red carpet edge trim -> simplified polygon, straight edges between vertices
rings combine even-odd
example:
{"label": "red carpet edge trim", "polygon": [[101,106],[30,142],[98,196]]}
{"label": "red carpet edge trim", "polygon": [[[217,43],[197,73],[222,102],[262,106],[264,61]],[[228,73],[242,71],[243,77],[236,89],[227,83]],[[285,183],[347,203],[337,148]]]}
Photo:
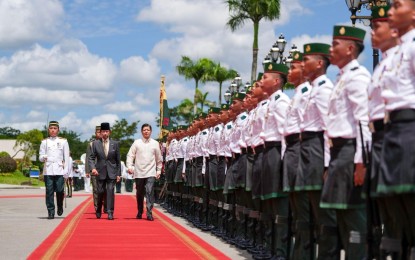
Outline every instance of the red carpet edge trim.
{"label": "red carpet edge trim", "polygon": [[[158,210],[157,209],[153,209],[153,213],[163,225],[188,247],[203,259],[218,259],[207,250],[201,246],[190,237],[182,231],[178,229],[175,225],[177,225],[181,228],[188,232],[197,237],[198,236],[194,234],[180,226],[180,225],[176,223],[172,224],[168,222],[170,221],[174,221],[170,219],[170,218]],[[208,243],[202,239],[198,237],[200,239],[206,243]]]}
{"label": "red carpet edge trim", "polygon": [[28,258],[29,259],[34,259],[35,257],[33,254],[40,249],[40,247],[44,247],[44,242],[52,237],[54,232],[57,232],[56,238],[50,247],[41,249],[43,251],[47,251],[40,254],[40,259],[55,259],[59,258],[60,254],[64,250],[67,243],[71,237],[76,227],[80,221],[82,216],[86,210],[89,205],[91,199],[87,199],[70,213],[59,225],[40,245],[40,246],[34,250]]}

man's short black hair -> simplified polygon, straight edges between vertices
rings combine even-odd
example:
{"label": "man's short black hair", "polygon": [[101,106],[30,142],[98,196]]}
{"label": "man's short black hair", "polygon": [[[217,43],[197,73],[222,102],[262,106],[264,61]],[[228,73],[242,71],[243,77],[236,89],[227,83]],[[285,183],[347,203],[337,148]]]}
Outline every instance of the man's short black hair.
{"label": "man's short black hair", "polygon": [[141,130],[142,132],[145,127],[149,127],[151,132],[152,130],[152,128],[150,124],[146,123],[142,125]]}

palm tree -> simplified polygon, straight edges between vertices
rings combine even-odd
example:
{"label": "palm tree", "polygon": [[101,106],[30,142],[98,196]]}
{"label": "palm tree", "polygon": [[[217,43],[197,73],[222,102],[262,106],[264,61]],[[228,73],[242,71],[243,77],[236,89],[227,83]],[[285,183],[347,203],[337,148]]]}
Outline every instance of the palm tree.
{"label": "palm tree", "polygon": [[213,71],[212,70],[210,81],[214,81],[219,83],[219,105],[223,103],[221,102],[222,98],[222,83],[225,81],[232,79],[236,77],[237,73],[235,70],[231,69],[229,69],[229,70],[224,67],[221,66],[220,63],[216,63],[218,64],[214,64]]}
{"label": "palm tree", "polygon": [[209,107],[211,107],[216,106],[216,102],[214,102],[207,100],[207,95],[208,97],[209,92],[203,93],[198,89],[197,91],[196,89],[196,103],[201,105],[201,112],[203,112],[204,108],[205,105]]}
{"label": "palm tree", "polygon": [[263,19],[271,21],[279,18],[280,14],[280,0],[226,0],[230,14],[230,17],[227,23],[227,25],[231,30],[233,32],[242,27],[247,19],[252,20],[254,27],[253,52],[253,57],[251,75],[251,82],[255,81],[257,71],[258,47],[258,40],[259,22]]}
{"label": "palm tree", "polygon": [[210,59],[204,58],[199,59],[195,62],[186,56],[182,56],[182,59],[179,65],[176,66],[176,69],[179,74],[180,75],[184,76],[186,80],[195,79],[195,92],[193,106],[194,104],[194,109],[193,113],[196,114],[197,112],[197,108],[196,95],[198,88],[199,82],[206,82],[208,76],[207,76],[214,64]]}

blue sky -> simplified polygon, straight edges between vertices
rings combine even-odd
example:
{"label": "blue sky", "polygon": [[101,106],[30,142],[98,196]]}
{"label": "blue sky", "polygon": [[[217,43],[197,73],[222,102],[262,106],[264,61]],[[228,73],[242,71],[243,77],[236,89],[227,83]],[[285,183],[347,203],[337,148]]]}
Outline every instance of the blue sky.
{"label": "blue sky", "polygon": [[[245,82],[250,76],[252,49],[252,24],[248,20],[244,27],[233,33],[225,25],[228,18],[228,10],[223,0],[4,0],[0,1],[0,86],[0,127],[10,126],[23,131],[43,127],[48,119],[60,121],[61,126],[80,133],[83,140],[90,137],[95,125],[105,121],[112,123],[125,117],[129,122],[138,120],[142,123],[147,122],[154,126],[153,136],[159,134],[154,122],[159,109],[159,91],[161,75],[165,75],[168,101],[170,107],[177,105],[184,98],[192,99],[194,92],[194,81],[185,81],[174,69],[183,54],[195,59],[206,57],[238,71]],[[259,69],[263,58],[282,32],[288,41],[287,50],[294,43],[302,50],[304,42],[330,42],[334,24],[350,24],[350,14],[343,0],[281,0],[281,16],[279,20],[261,23],[259,35]],[[356,25],[367,30],[365,51],[359,59],[370,71],[372,66],[369,27],[359,23]],[[200,86],[203,92],[209,91],[209,100],[218,101],[218,86],[214,82]],[[331,66],[328,73],[331,78],[335,78],[338,68]]]}

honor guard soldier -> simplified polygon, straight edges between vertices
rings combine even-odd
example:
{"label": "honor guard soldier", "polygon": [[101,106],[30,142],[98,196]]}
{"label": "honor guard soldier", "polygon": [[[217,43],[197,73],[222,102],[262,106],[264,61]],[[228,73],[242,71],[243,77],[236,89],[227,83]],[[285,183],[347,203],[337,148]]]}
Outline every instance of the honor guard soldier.
{"label": "honor guard soldier", "polygon": [[[390,7],[388,4],[387,6],[377,6],[372,8],[372,25],[371,40],[373,48],[378,49],[382,52],[382,60],[374,70],[371,82],[368,88],[369,128],[372,133],[372,144],[370,160],[370,172],[366,176],[365,192],[371,196],[367,196],[368,203],[367,204],[368,237],[369,247],[368,256],[382,259],[386,258],[386,254],[391,254],[392,259],[399,259],[400,248],[393,248],[393,239],[400,240],[399,232],[393,231],[394,227],[401,225],[393,221],[393,215],[396,210],[394,207],[399,203],[390,203],[382,197],[378,197],[376,193],[379,171],[380,160],[383,143],[384,131],[385,105],[384,101],[381,95],[382,90],[386,88],[393,77],[391,73],[393,66],[391,60],[398,48],[398,33],[390,27],[387,13]],[[381,229],[381,225],[384,225],[381,249],[382,255],[379,251],[379,236]]]}
{"label": "honor guard soldier", "polygon": [[301,176],[300,149],[300,124],[311,90],[311,85],[304,78],[302,65],[303,53],[298,52],[294,52],[292,62],[288,74],[288,82],[295,86],[295,93],[288,107],[284,130],[284,135],[286,146],[283,162],[283,175],[284,173],[283,183],[284,191],[289,193],[290,205],[292,213],[292,224],[290,228],[295,228],[295,244],[293,250],[293,259],[305,259],[309,255],[305,247],[309,237],[308,233],[309,229],[308,221],[309,211],[309,202],[306,194],[300,192],[296,192],[296,187],[300,185],[296,176]]}
{"label": "honor guard soldier", "polygon": [[265,72],[262,80],[260,86],[263,91],[268,97],[267,109],[265,115],[261,118],[262,124],[261,131],[259,136],[264,142],[264,148],[262,162],[262,167],[260,188],[260,195],[263,205],[261,215],[264,215],[265,225],[265,238],[269,240],[267,242],[270,246],[272,256],[276,259],[285,259],[287,246],[284,238],[287,234],[288,204],[287,194],[283,193],[282,186],[282,142],[286,113],[289,103],[289,97],[281,91],[287,80],[286,78],[288,70],[287,65],[271,63],[264,68]]}
{"label": "honor guard soldier", "polygon": [[330,139],[330,161],[326,179],[322,191],[320,207],[335,210],[342,244],[345,250],[347,259],[364,259],[366,255],[366,244],[365,240],[366,220],[365,202],[362,197],[362,187],[365,171],[363,164],[363,145],[367,146],[371,139],[368,127],[368,101],[367,88],[370,81],[370,73],[358,63],[357,58],[364,48],[363,41],[366,32],[360,28],[339,25],[334,27],[332,46],[330,50],[330,63],[340,68],[340,74],[331,94],[328,107],[327,132]]}
{"label": "honor guard soldier", "polygon": [[172,213],[173,207],[173,200],[174,180],[176,169],[175,151],[177,146],[176,129],[177,131],[176,127],[173,127],[172,131],[168,133],[168,141],[166,155],[166,165],[165,165],[166,183],[167,187],[166,192],[166,202],[167,210]]}
{"label": "honor guard soldier", "polygon": [[415,30],[415,2],[410,0],[394,0],[388,13],[390,26],[398,31],[401,43],[392,58],[392,69],[385,73],[392,74],[382,92],[386,107],[386,126],[383,145],[379,178],[377,189],[378,194],[387,200],[388,206],[393,205],[390,209],[398,233],[393,244],[398,244],[402,250],[402,258],[415,259],[415,145]]}
{"label": "honor guard soldier", "polygon": [[[227,171],[226,180],[227,185],[225,188],[224,192],[226,196],[226,202],[223,207],[224,210],[230,220],[227,224],[227,238],[229,241],[234,238],[235,244],[240,248],[245,249],[246,247],[242,241],[245,237],[243,236],[245,225],[245,218],[236,217],[237,222],[235,227],[233,224],[235,224],[233,211],[232,207],[236,206],[237,209],[240,206],[249,207],[244,203],[247,203],[248,195],[245,190],[247,162],[246,144],[242,138],[242,130],[247,122],[247,118],[248,114],[243,109],[243,101],[245,97],[245,93],[240,92],[234,94],[232,98],[231,110],[234,115],[236,115],[235,118],[230,136],[229,144],[232,155],[232,162]],[[244,145],[241,145],[242,141]]]}
{"label": "honor guard soldier", "polygon": [[48,128],[48,137],[41,142],[39,153],[39,160],[44,163],[43,172],[46,190],[46,204],[48,212],[48,219],[54,219],[55,213],[54,193],[56,192],[57,215],[60,216],[63,214],[64,186],[65,178],[67,178],[70,167],[69,162],[69,156],[70,152],[68,143],[66,139],[57,136],[59,132],[59,123],[56,121],[50,121]]}
{"label": "honor guard soldier", "polygon": [[181,197],[183,190],[183,183],[185,172],[185,164],[184,160],[186,153],[186,148],[189,140],[187,136],[185,136],[187,126],[183,125],[177,126],[178,134],[178,142],[176,151],[175,156],[177,163],[175,175],[174,180],[173,201],[173,213],[180,216],[182,208],[182,201]]}
{"label": "honor guard soldier", "polygon": [[[301,134],[301,169],[297,178],[296,192],[302,192],[307,193],[311,208],[309,221],[306,225],[310,226],[309,235],[304,229],[304,239],[308,239],[308,243],[310,250],[310,256],[316,256],[313,245],[314,235],[314,230],[317,230],[319,259],[338,259],[340,255],[339,239],[338,237],[336,215],[335,211],[331,209],[323,209],[319,206],[323,184],[323,176],[329,164],[330,158],[328,138],[326,132],[326,126],[328,106],[329,99],[333,89],[333,84],[330,79],[326,76],[326,70],[330,64],[329,57],[329,53],[330,45],[322,43],[308,43],[304,45],[303,66],[303,72],[304,76],[310,83],[312,87],[300,124]],[[312,227],[314,221],[316,228]]]}
{"label": "honor guard soldier", "polygon": [[224,172],[222,172],[220,176],[218,173],[219,162],[218,153],[218,149],[222,131],[223,129],[223,124],[219,122],[218,118],[220,111],[220,107],[211,107],[209,110],[208,120],[208,124],[211,126],[209,138],[207,143],[207,147],[209,155],[208,165],[209,183],[209,199],[208,220],[209,224],[208,229],[211,230],[216,226],[215,220],[213,217],[217,203],[217,192],[219,189],[223,189],[224,179]]}

